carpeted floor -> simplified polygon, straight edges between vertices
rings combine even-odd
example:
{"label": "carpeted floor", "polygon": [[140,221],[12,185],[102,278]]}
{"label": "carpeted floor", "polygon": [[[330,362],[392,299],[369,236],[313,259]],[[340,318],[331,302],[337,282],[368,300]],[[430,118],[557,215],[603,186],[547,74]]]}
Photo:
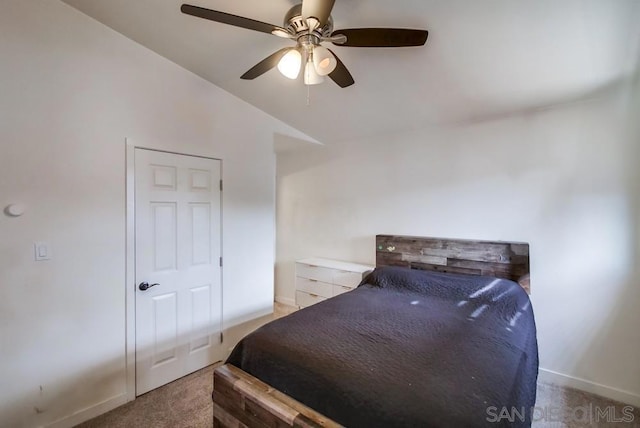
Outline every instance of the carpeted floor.
{"label": "carpeted floor", "polygon": [[212,403],[211,399],[213,370],[218,365],[213,365],[138,397],[137,399],[109,412],[82,424],[78,427],[89,428],[129,428],[133,427],[148,428],[197,428],[212,427]]}
{"label": "carpeted floor", "polygon": [[[134,427],[147,428],[212,428],[212,406],[211,399],[213,371],[217,365],[213,365],[143,395],[136,400],[78,426],[84,428],[129,428]],[[610,427],[615,428],[640,427],[640,410],[623,404],[577,390],[541,383],[538,387],[536,408],[533,427],[546,428]],[[274,318],[286,315],[296,309],[277,304]],[[495,417],[502,416],[497,411]]]}
{"label": "carpeted floor", "polygon": [[532,426],[538,428],[571,428],[586,427],[609,428],[640,428],[640,408],[631,406],[578,390],[539,382],[537,389],[537,397],[535,410],[533,414],[534,421]]}

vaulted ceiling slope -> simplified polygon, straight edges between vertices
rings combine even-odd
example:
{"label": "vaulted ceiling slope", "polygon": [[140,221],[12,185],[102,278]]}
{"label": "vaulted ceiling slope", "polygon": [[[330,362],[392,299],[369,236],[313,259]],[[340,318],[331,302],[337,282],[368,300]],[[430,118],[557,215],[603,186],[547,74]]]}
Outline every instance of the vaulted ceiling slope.
{"label": "vaulted ceiling slope", "polygon": [[[431,124],[458,123],[511,114],[586,97],[625,78],[636,68],[640,36],[640,3],[636,0],[538,0],[532,1],[492,0],[403,0],[392,2],[385,0],[337,0],[333,12],[335,28],[375,27],[421,28],[429,30],[429,38],[425,47],[384,49],[335,47],[336,52],[354,76],[356,84],[343,90],[329,80],[321,85],[306,88],[301,81],[287,80],[274,69],[253,81],[240,80],[241,75],[272,52],[291,44],[289,40],[196,18],[180,13],[181,0],[64,0],[65,2],[117,31],[303,132],[325,143],[425,127]],[[286,11],[297,2],[288,0],[192,0],[191,4],[281,25]]]}

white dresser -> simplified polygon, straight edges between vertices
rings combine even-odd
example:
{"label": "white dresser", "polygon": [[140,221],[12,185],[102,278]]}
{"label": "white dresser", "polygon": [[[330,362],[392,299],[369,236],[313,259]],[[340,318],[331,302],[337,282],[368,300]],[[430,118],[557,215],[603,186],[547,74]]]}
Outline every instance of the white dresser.
{"label": "white dresser", "polygon": [[360,283],[365,273],[374,270],[373,266],[352,263],[320,258],[309,258],[296,261],[296,305],[301,308],[306,307],[327,299],[352,290]]}

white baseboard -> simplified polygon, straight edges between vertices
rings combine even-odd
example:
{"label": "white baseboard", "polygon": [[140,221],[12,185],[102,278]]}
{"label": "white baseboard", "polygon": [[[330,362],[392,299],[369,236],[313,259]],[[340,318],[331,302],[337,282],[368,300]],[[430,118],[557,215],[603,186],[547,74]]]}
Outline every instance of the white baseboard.
{"label": "white baseboard", "polygon": [[608,386],[583,379],[559,373],[551,370],[540,368],[538,378],[540,382],[549,383],[581,390],[627,404],[640,407],[640,395],[635,393]]}
{"label": "white baseboard", "polygon": [[291,306],[296,306],[295,300],[290,298],[278,296],[275,296],[275,302]]}
{"label": "white baseboard", "polygon": [[127,393],[122,393],[97,404],[77,411],[70,415],[44,426],[47,428],[69,428],[91,419],[116,408],[126,403],[127,401]]}

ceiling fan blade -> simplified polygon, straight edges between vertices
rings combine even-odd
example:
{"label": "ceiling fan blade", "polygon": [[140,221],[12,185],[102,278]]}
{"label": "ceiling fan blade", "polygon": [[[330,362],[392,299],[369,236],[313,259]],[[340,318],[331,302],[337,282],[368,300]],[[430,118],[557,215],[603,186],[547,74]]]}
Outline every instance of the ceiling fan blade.
{"label": "ceiling fan blade", "polygon": [[334,52],[329,49],[336,59],[337,63],[336,67],[333,72],[328,75],[332,80],[342,88],[345,88],[354,84],[355,82],[352,76],[346,67]]}
{"label": "ceiling fan blade", "polygon": [[320,22],[319,26],[321,27],[325,25],[330,15],[334,5],[335,0],[303,0],[302,5],[302,17],[305,19],[311,18],[315,18]]}
{"label": "ceiling fan blade", "polygon": [[424,30],[403,29],[383,28],[363,28],[359,29],[351,29],[337,30],[332,33],[331,37],[342,35],[347,37],[346,43],[341,44],[337,44],[338,46],[361,47],[398,47],[421,46],[425,44],[428,36],[428,31]]}
{"label": "ceiling fan blade", "polygon": [[292,48],[289,47],[281,49],[263,60],[257,64],[241,76],[241,79],[248,80],[252,80],[256,78],[277,66],[282,57]]}
{"label": "ceiling fan blade", "polygon": [[274,25],[251,19],[226,13],[187,4],[183,4],[181,7],[181,11],[186,14],[205,19],[234,26],[266,33],[270,33],[281,28]]}

